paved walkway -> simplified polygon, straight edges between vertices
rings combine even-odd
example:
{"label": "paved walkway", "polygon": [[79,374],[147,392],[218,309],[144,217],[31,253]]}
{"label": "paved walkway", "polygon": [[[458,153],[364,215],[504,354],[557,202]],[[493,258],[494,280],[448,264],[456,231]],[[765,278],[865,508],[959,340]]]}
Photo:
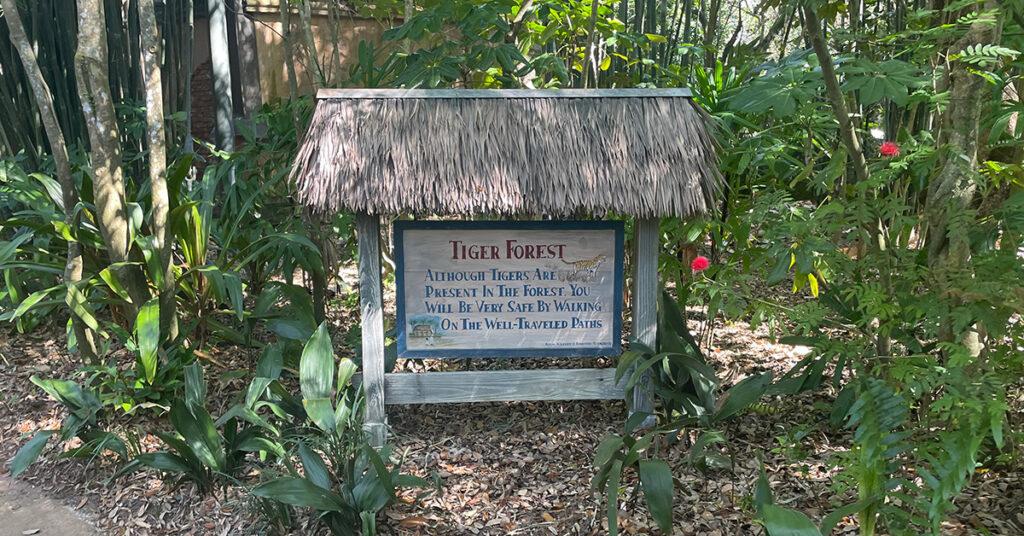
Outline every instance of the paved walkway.
{"label": "paved walkway", "polygon": [[30,485],[4,476],[0,476],[0,534],[15,536],[21,535],[58,536],[94,536],[99,534],[89,521],[82,515],[58,501],[48,498]]}

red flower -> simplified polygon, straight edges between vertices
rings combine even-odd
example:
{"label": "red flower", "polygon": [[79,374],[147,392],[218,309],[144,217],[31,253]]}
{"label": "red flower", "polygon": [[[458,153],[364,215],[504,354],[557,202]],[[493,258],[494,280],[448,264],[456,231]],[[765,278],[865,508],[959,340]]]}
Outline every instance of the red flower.
{"label": "red flower", "polygon": [[900,149],[898,145],[894,142],[890,141],[886,141],[881,144],[880,149],[880,154],[884,157],[890,158],[895,157],[900,155]]}
{"label": "red flower", "polygon": [[706,270],[710,265],[709,259],[703,256],[697,256],[691,263],[691,269],[695,272],[700,272]]}

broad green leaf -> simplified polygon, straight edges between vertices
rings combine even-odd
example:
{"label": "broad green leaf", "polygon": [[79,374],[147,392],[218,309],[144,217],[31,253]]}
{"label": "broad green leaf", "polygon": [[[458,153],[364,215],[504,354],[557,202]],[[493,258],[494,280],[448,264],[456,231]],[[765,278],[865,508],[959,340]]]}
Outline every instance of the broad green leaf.
{"label": "broad green leaf", "polygon": [[264,452],[272,454],[282,460],[287,454],[283,446],[276,442],[264,437],[257,436],[247,438],[237,446],[237,450],[245,452]]}
{"label": "broad green leaf", "polygon": [[76,285],[68,284],[65,301],[75,315],[79,317],[88,327],[94,330],[99,330],[99,324],[92,312],[87,299],[80,289]]}
{"label": "broad green leaf", "polygon": [[217,471],[223,471],[226,465],[225,454],[221,438],[217,431],[213,421],[204,408],[200,407],[190,411],[183,401],[179,400],[173,404],[170,413],[170,418],[174,427],[197,458],[206,466]]}
{"label": "broad green leaf", "polygon": [[334,369],[335,365],[331,339],[327,329],[326,321],[318,327],[304,347],[300,361],[300,388],[304,399],[330,399],[332,394],[332,384],[334,380]]}
{"label": "broad green leaf", "polygon": [[772,380],[772,372],[767,372],[759,375],[746,378],[728,390],[721,400],[714,416],[715,421],[722,421],[731,417],[744,410],[759,399],[766,391]]}
{"label": "broad green leaf", "polygon": [[787,250],[778,258],[774,267],[767,277],[765,281],[767,285],[772,286],[781,282],[786,278],[794,261],[794,255],[788,250]]}
{"label": "broad green leaf", "polygon": [[331,482],[330,473],[323,459],[303,442],[300,441],[298,447],[298,453],[304,469],[306,478],[315,485],[326,490],[331,490]]}
{"label": "broad green leaf", "polygon": [[764,507],[773,504],[773,494],[766,473],[763,463],[762,462],[754,493],[754,505],[758,512],[762,512]]}
{"label": "broad green leaf", "polygon": [[382,485],[391,499],[394,497],[395,491],[394,486],[390,479],[391,474],[388,470],[384,461],[384,456],[389,456],[390,450],[383,449],[379,452],[368,444],[364,444],[363,449],[365,454],[370,461],[380,479]]}
{"label": "broad green leaf", "polygon": [[266,323],[266,328],[281,338],[299,341],[307,340],[314,331],[312,323],[303,318],[288,318],[283,317],[268,319]]}
{"label": "broad green leaf", "polygon": [[672,514],[674,490],[671,470],[665,461],[655,459],[639,461],[639,474],[641,486],[651,515],[662,532],[666,534],[671,533],[672,525]]}
{"label": "broad green leaf", "polygon": [[254,496],[272,499],[293,506],[313,508],[322,511],[342,512],[345,508],[341,496],[322,488],[303,478],[285,477],[258,486],[252,490]]}
{"label": "broad green leaf", "polygon": [[82,389],[77,383],[69,380],[51,379],[45,380],[33,375],[30,380],[57,401],[63,404],[75,415],[84,420],[90,419],[94,413],[101,409],[101,402],[91,390]]}
{"label": "broad green leaf", "polygon": [[207,389],[201,364],[197,361],[185,367],[184,371],[185,389],[185,401],[187,406],[190,410],[205,407]]}
{"label": "broad green leaf", "polygon": [[769,504],[762,507],[762,519],[769,536],[821,536],[821,532],[807,516],[798,511]]}
{"label": "broad green leaf", "polygon": [[352,409],[344,397],[339,397],[335,410],[334,417],[335,426],[336,430],[344,430],[352,412]]}
{"label": "broad green leaf", "polygon": [[25,298],[14,311],[10,318],[12,321],[18,318],[28,311],[54,291],[63,287],[63,285],[59,285],[34,292]]}
{"label": "broad green leaf", "polygon": [[137,344],[139,349],[139,358],[142,365],[145,377],[147,383],[151,384],[155,378],[158,360],[158,353],[160,333],[159,322],[159,298],[152,298],[144,304],[137,315],[135,327]]}
{"label": "broad green leaf", "polygon": [[612,464],[609,472],[608,485],[606,492],[607,502],[607,510],[608,530],[610,536],[617,536],[618,532],[617,516],[618,512],[619,486],[622,470],[622,460],[615,460]]}
{"label": "broad green leaf", "polygon": [[611,434],[604,437],[596,450],[594,462],[594,467],[597,471],[592,480],[592,487],[599,491],[603,489],[610,463],[615,455],[623,447],[623,441],[621,437],[615,434]]}
{"label": "broad green leaf", "polygon": [[10,472],[12,477],[17,477],[22,473],[33,463],[37,460],[43,449],[50,438],[57,431],[53,430],[41,430],[34,435],[27,443],[20,448],[10,463]]}
{"label": "broad green leaf", "polygon": [[998,450],[1002,450],[1004,445],[1003,428],[1005,406],[999,405],[994,405],[990,407],[990,427],[993,439]]}
{"label": "broad green leaf", "polygon": [[33,238],[34,232],[28,231],[7,242],[0,242],[0,263],[5,262],[11,258],[12,258],[17,249],[20,245]]}
{"label": "broad green leaf", "polygon": [[245,406],[251,409],[263,395],[273,379],[266,377],[256,377],[250,383],[247,389],[245,400]]}
{"label": "broad green leaf", "polygon": [[831,533],[835,526],[844,518],[858,513],[862,511],[873,503],[876,499],[868,498],[863,500],[843,506],[833,511],[823,518],[820,530],[821,534],[827,536]]}
{"label": "broad green leaf", "polygon": [[223,274],[224,283],[229,298],[235,310],[236,316],[239,321],[243,320],[244,316],[244,308],[242,282],[238,275],[233,272],[227,272]]}
{"label": "broad green leaf", "polygon": [[276,343],[265,346],[257,365],[255,373],[256,377],[268,378],[272,380],[279,377],[283,367],[283,360],[282,343]]}
{"label": "broad green leaf", "polygon": [[653,366],[661,362],[662,360],[667,358],[671,354],[667,353],[662,353],[656,354],[646,359],[635,366],[624,388],[628,391],[634,387],[643,377],[644,373]]}
{"label": "broad green leaf", "polygon": [[100,271],[99,276],[114,293],[120,298],[131,304],[132,302],[130,295],[118,279],[111,265]]}
{"label": "broad green leaf", "polygon": [[240,419],[270,432],[275,435],[280,435],[279,429],[273,425],[253,409],[242,404],[237,404],[233,406],[219,418],[215,421],[215,427],[220,428],[232,418]]}
{"label": "broad green leaf", "polygon": [[311,399],[305,398],[301,401],[308,416],[321,430],[331,433],[335,432],[335,417],[331,399],[327,398],[317,398]]}
{"label": "broad green leaf", "polygon": [[172,473],[189,473],[193,472],[193,468],[181,457],[176,455],[164,452],[155,452],[142,454],[135,458],[138,464],[160,471]]}
{"label": "broad green leaf", "polygon": [[357,369],[357,367],[353,360],[346,358],[342,358],[338,364],[336,387],[340,394],[348,385],[351,379],[354,375]]}

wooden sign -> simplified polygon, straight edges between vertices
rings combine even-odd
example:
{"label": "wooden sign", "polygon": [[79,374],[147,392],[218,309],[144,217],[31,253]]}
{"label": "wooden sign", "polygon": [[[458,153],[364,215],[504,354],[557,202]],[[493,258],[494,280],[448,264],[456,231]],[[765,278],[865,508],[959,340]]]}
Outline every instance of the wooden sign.
{"label": "wooden sign", "polygon": [[592,221],[399,221],[395,223],[398,353],[402,357],[497,357],[604,356],[620,354],[623,271],[623,226],[621,222]]}

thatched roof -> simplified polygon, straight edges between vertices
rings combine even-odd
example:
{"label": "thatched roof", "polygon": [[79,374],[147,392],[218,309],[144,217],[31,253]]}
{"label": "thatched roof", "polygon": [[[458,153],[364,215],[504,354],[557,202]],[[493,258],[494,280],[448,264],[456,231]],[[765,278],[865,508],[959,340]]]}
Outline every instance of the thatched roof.
{"label": "thatched roof", "polygon": [[375,214],[498,215],[545,215],[559,217],[612,213],[642,217],[682,217],[713,212],[719,188],[717,158],[707,116],[692,102],[688,89],[633,90],[320,90],[313,118],[291,172],[301,201],[320,211],[345,210]]}

